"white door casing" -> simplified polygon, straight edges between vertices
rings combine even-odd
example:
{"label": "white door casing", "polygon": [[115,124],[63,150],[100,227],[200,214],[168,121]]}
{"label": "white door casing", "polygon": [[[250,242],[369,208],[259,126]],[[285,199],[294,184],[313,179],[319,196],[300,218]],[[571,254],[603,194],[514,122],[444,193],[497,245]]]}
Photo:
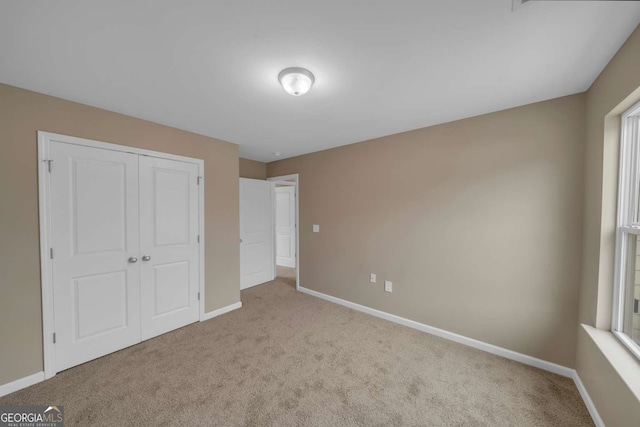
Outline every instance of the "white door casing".
{"label": "white door casing", "polygon": [[276,277],[273,264],[273,216],[272,197],[274,184],[268,181],[240,178],[240,251],[241,289],[243,289],[270,281]]}
{"label": "white door casing", "polygon": [[295,229],[296,225],[295,204],[295,186],[282,186],[275,188],[276,198],[276,223],[275,227],[276,239],[276,265],[295,268],[296,264],[296,252]]}
{"label": "white door casing", "polygon": [[51,241],[54,252],[53,284],[55,329],[56,371],[60,371],[136,343],[140,341],[140,277],[139,264],[128,262],[130,257],[137,258],[139,250],[138,213],[138,155],[84,147],[52,141],[50,148],[50,154],[55,169],[51,175]]}
{"label": "white door casing", "polygon": [[197,321],[199,317],[198,298],[198,262],[199,254],[198,231],[198,166],[192,163],[140,156],[140,234],[141,304],[142,340],[159,335]]}

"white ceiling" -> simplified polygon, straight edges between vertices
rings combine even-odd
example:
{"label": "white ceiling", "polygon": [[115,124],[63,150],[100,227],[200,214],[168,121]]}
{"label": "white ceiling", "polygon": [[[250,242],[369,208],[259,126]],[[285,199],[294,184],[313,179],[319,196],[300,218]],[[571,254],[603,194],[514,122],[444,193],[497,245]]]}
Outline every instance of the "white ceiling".
{"label": "white ceiling", "polygon": [[[640,2],[618,1],[583,1],[534,2],[511,13],[511,0],[441,0],[437,1],[379,0],[220,0],[109,0],[99,1],[75,0],[0,0],[0,82],[131,115],[239,144],[241,156],[262,161],[276,160],[272,153],[281,151],[283,158],[566,95],[585,91],[640,21]],[[276,79],[280,70],[294,66],[306,67],[316,75],[316,83],[309,93],[298,98],[286,94]]]}

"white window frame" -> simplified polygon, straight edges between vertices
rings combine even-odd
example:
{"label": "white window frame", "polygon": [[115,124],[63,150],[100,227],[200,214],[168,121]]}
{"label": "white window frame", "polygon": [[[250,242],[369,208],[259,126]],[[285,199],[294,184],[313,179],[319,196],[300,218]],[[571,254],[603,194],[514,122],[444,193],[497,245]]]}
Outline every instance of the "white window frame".
{"label": "white window frame", "polygon": [[639,200],[640,184],[640,101],[621,115],[619,178],[618,203],[616,239],[616,247],[612,325],[611,332],[640,360],[640,346],[636,343],[624,332],[625,296],[627,292],[626,272],[628,271],[628,241],[626,237],[630,235],[640,236]]}

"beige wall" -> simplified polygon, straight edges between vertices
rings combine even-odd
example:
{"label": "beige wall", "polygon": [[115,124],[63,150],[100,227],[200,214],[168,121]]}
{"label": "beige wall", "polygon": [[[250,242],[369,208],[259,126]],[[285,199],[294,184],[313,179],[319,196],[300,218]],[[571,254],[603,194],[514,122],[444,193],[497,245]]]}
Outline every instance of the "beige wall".
{"label": "beige wall", "polygon": [[267,179],[267,167],[266,163],[240,158],[239,161],[239,177],[244,178],[249,178],[263,180]]}
{"label": "beige wall", "polygon": [[39,246],[37,163],[36,131],[41,130],[203,159],[205,163],[205,208],[206,310],[210,311],[239,301],[239,264],[238,149],[236,145],[107,111],[0,84],[0,123],[2,151],[0,163],[0,284],[3,293],[0,302],[0,385],[43,370]]}
{"label": "beige wall", "polygon": [[[610,327],[610,316],[617,178],[619,113],[640,98],[640,32],[637,28],[587,93],[566,97],[267,164],[238,158],[236,145],[106,111],[0,84],[0,120],[3,154],[0,158],[0,285],[4,294],[0,301],[0,385],[42,370],[42,350],[38,232],[36,133],[37,129],[205,159],[206,182],[206,311],[239,301],[238,200],[238,176],[258,178],[300,173],[300,249],[302,286],[570,367],[574,365],[607,425],[626,425],[638,418],[640,403],[600,348],[594,336],[577,325],[577,321],[606,330]],[[394,293],[383,292],[383,280],[394,281]],[[378,274],[378,284],[367,282],[370,271]],[[321,224],[320,234],[311,233],[312,224]]]}
{"label": "beige wall", "polygon": [[[605,331],[595,329],[590,327],[580,326],[578,333],[576,368],[580,377],[606,426],[617,427],[637,427],[640,422],[640,402],[631,390],[628,381],[623,380],[619,372],[620,368],[624,369],[625,365],[616,353],[621,345],[613,335]],[[621,355],[627,367],[639,363],[629,353]],[[637,381],[636,388],[640,385]],[[612,361],[616,363],[615,368]],[[628,360],[624,360],[625,355]]]}
{"label": "beige wall", "polygon": [[580,321],[604,329],[610,329],[611,299],[617,194],[620,113],[640,99],[640,94],[633,94],[640,86],[640,29],[636,29],[594,83],[587,93],[587,104],[585,163],[585,208],[583,264],[583,277],[581,290]]}
{"label": "beige wall", "polygon": [[[585,182],[582,278],[580,297],[580,322],[607,331],[611,328],[611,319],[618,166],[620,114],[634,103],[640,101],[640,29],[636,28],[634,32],[610,62],[588,91],[586,102]],[[604,356],[597,334],[587,335],[580,326],[576,368],[606,425],[617,426],[637,426],[640,418],[640,395],[634,394],[626,384],[619,371],[613,368],[611,359]],[[612,352],[622,358],[627,357],[628,353],[620,344],[611,346]],[[635,375],[640,375],[640,363],[628,364]],[[633,373],[628,369],[622,375],[627,376]]]}
{"label": "beige wall", "polygon": [[[559,364],[574,367],[576,345],[582,221],[584,109],[585,95],[580,94],[275,162],[268,164],[268,176],[300,173],[300,238],[301,286]],[[392,294],[383,292],[383,280],[392,280],[395,288]],[[378,274],[378,284],[369,283],[369,272]],[[312,234],[312,224],[320,224],[320,233]]]}

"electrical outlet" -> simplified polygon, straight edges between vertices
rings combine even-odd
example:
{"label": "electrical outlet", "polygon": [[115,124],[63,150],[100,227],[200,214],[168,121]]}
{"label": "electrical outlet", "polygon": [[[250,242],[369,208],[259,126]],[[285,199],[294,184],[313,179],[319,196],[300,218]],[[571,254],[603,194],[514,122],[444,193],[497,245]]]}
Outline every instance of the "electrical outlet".
{"label": "electrical outlet", "polygon": [[375,273],[371,273],[370,276],[370,282],[372,283],[376,283],[377,278]]}
{"label": "electrical outlet", "polygon": [[391,293],[393,289],[393,285],[391,281],[385,281],[385,291]]}
{"label": "electrical outlet", "polygon": [[319,225],[315,225],[314,223],[313,228],[313,232],[315,233],[319,233],[319,229],[320,229]]}

